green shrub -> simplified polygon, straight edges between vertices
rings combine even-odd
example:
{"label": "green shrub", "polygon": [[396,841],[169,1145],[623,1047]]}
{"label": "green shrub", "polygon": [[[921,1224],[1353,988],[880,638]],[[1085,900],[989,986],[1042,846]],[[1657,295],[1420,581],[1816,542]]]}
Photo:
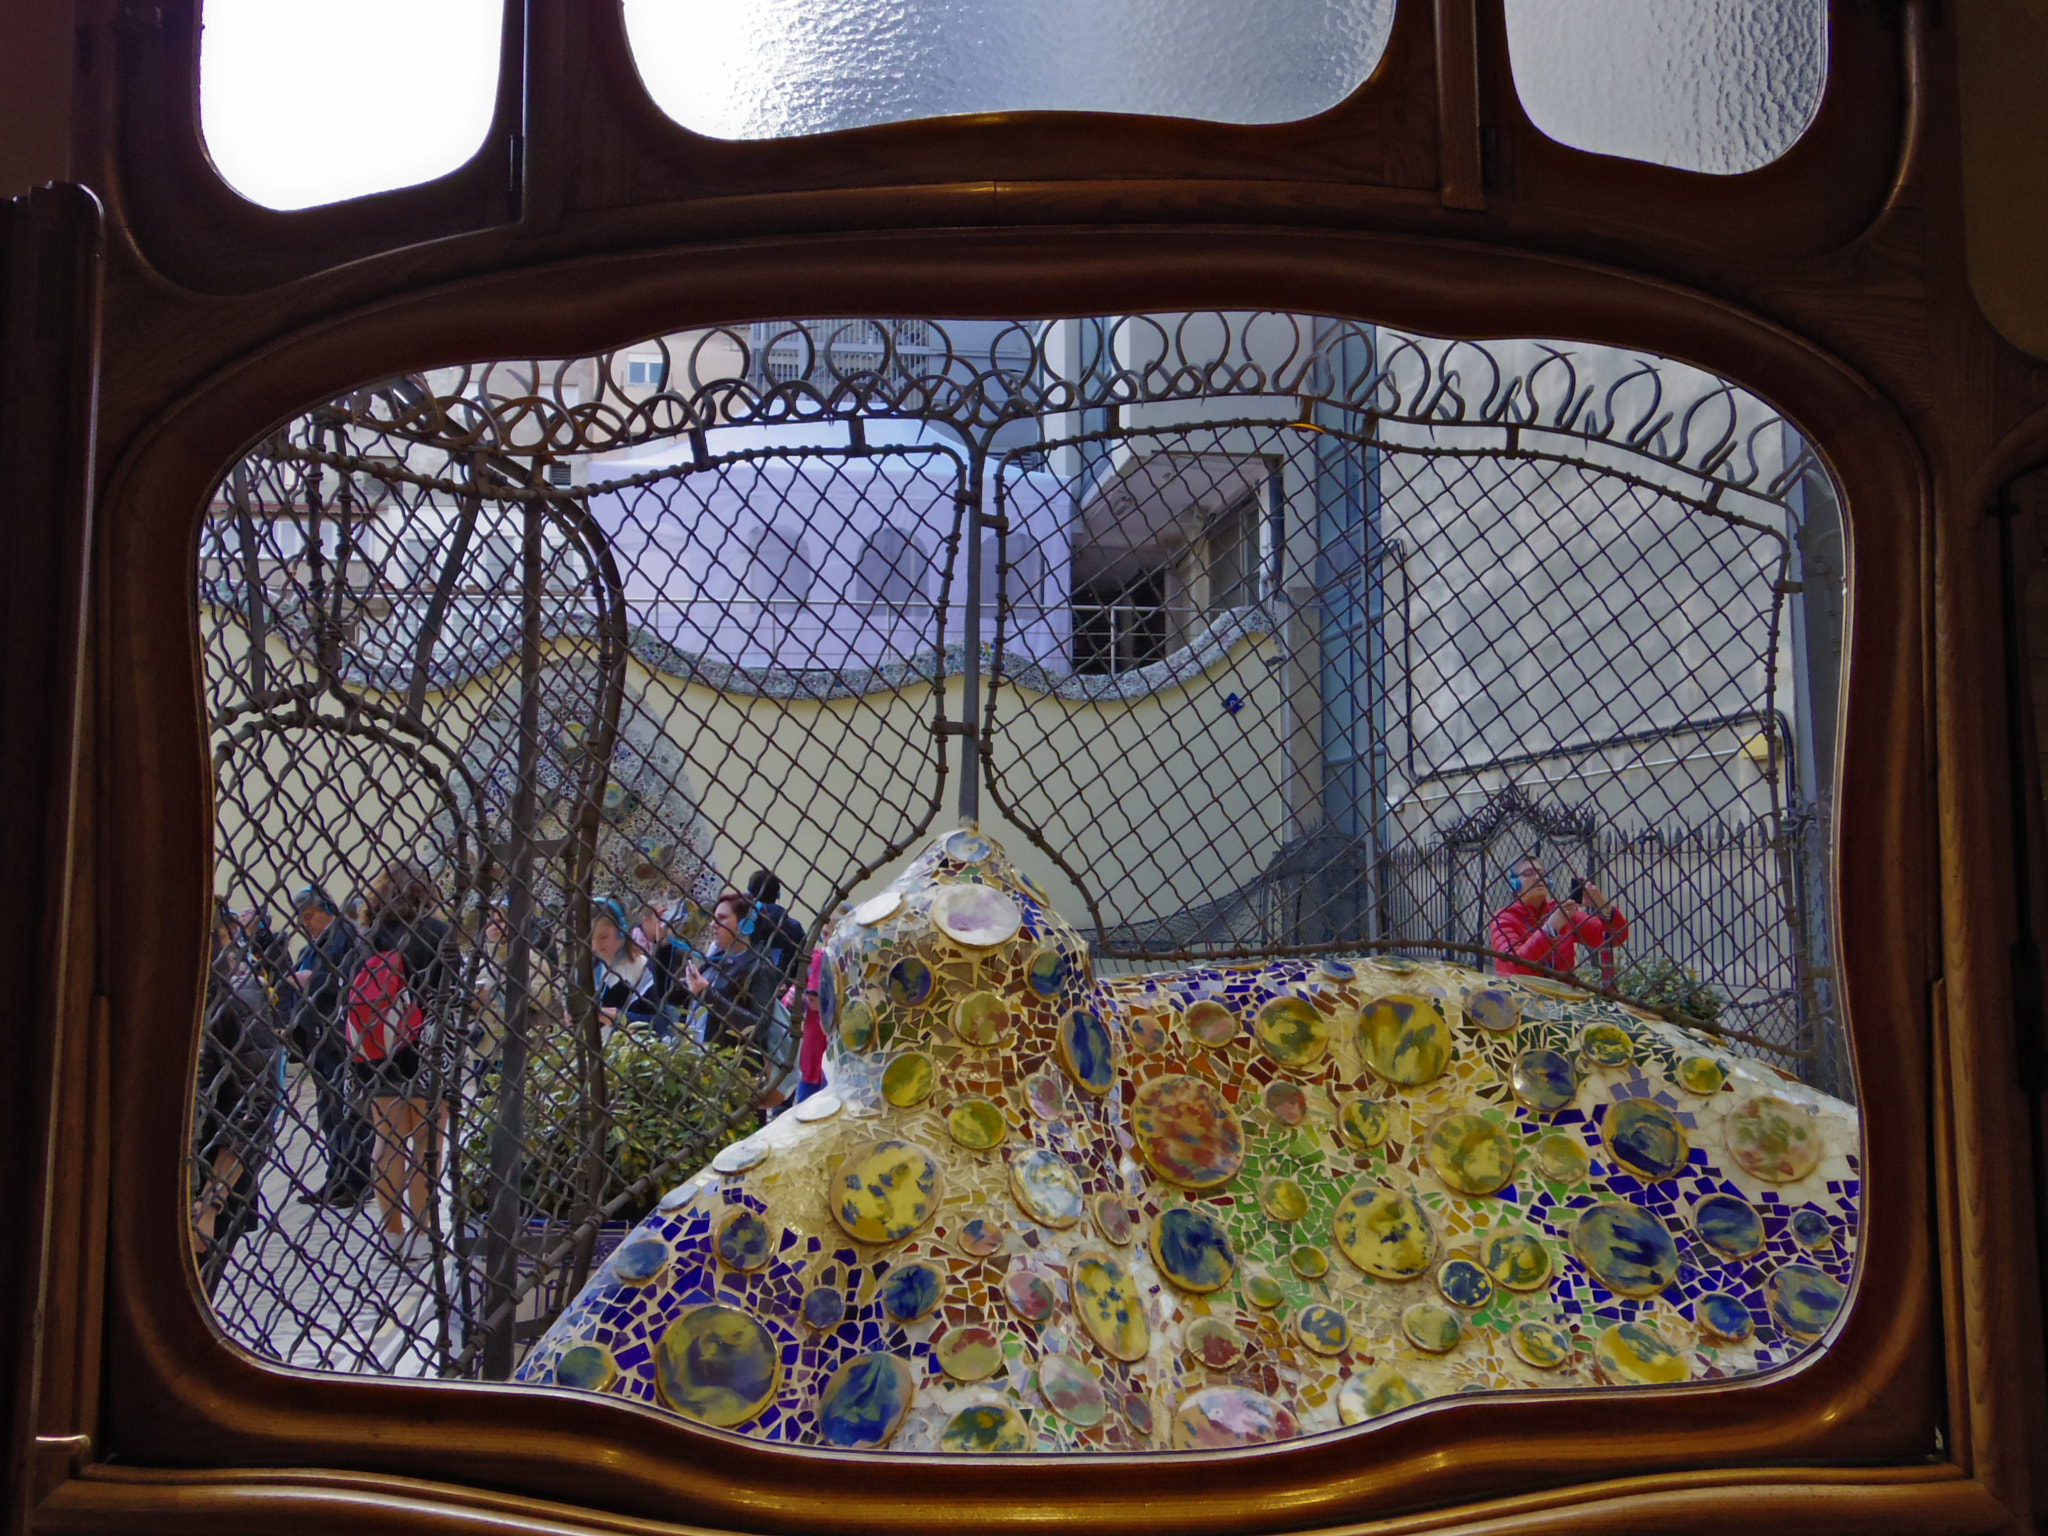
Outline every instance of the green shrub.
{"label": "green shrub", "polygon": [[1667,960],[1634,961],[1620,970],[1613,989],[1625,997],[1654,1008],[1672,1008],[1701,1021],[1713,1022],[1726,1004],[1723,996],[1711,985],[1701,981],[1694,971]]}

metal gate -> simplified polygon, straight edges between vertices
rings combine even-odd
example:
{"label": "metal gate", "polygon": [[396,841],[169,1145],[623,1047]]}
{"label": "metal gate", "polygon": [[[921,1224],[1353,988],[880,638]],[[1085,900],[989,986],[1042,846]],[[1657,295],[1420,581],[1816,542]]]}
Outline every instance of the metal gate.
{"label": "metal gate", "polygon": [[[1825,788],[1797,783],[1796,637],[1801,522],[1827,483],[1786,423],[1728,382],[1639,354],[1537,343],[1450,344],[1317,317],[1236,312],[1044,322],[817,321],[670,336],[592,359],[483,365],[370,385],[278,429],[225,477],[199,533],[201,638],[217,753],[217,932],[193,1150],[194,1242],[222,1328],[253,1351],[321,1369],[504,1377],[608,1239],[790,1087],[806,952],[838,906],[948,816],[978,821],[1027,855],[1111,967],[1315,951],[1417,951],[1487,964],[1510,861],[1526,853],[1629,914],[1629,942],[1583,957],[1579,980],[1680,1014],[1840,1091],[1824,971],[1826,895],[1809,880]],[[762,908],[754,940],[788,961],[730,1011],[699,1006],[687,969],[704,958],[719,896],[758,868],[778,876],[801,937]],[[391,1013],[391,1058],[354,1062],[379,1015],[366,957],[393,952],[421,995]]]}

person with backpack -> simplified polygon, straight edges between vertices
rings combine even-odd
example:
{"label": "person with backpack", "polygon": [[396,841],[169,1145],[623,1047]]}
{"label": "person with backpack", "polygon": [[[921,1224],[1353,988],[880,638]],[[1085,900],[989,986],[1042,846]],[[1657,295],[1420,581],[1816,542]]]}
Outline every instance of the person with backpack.
{"label": "person with backpack", "polygon": [[298,1196],[300,1204],[345,1207],[357,1205],[370,1188],[372,1132],[350,1089],[350,1053],[344,1018],[346,994],[359,957],[361,935],[322,888],[310,884],[296,893],[292,904],[307,941],[283,981],[291,1049],[306,1065],[314,1080],[318,1129],[327,1164],[323,1180]]}
{"label": "person with backpack", "polygon": [[382,1215],[382,1231],[393,1257],[401,1262],[425,1256],[430,1244],[429,1201],[434,1198],[453,1082],[443,1052],[444,1013],[454,966],[451,925],[427,912],[437,893],[422,866],[402,858],[389,864],[372,885],[367,908],[368,932],[349,989],[346,1025],[353,1077],[369,1103],[369,1120],[375,1140],[374,1183]]}
{"label": "person with backpack", "polygon": [[270,997],[236,916],[221,903],[217,908],[205,999],[205,1022],[198,1067],[198,1094],[193,1126],[194,1190],[191,1241],[206,1290],[211,1294],[238,1238],[256,1223],[260,1175],[273,1143],[280,1096],[279,1045],[273,1029]]}

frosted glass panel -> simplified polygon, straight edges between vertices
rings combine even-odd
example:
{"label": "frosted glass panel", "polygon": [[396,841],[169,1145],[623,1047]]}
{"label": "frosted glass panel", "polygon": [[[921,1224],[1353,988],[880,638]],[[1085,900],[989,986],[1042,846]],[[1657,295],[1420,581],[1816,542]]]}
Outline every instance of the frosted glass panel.
{"label": "frosted glass panel", "polygon": [[774,138],[946,115],[1026,110],[1093,110],[1257,123],[1302,119],[1333,106],[1365,80],[1385,49],[1395,0],[875,0],[625,0],[625,18],[636,60],[655,100],[674,120],[699,133],[729,139]]}
{"label": "frosted glass panel", "polygon": [[1566,146],[1691,170],[1730,175],[1758,168],[1781,156],[1805,131],[1820,103],[1827,71],[1826,0],[1505,0],[1513,75],[1522,104],[1537,128]]}
{"label": "frosted glass panel", "polygon": [[253,202],[280,209],[297,209],[423,182],[452,171],[477,151],[491,122],[498,80],[502,9],[500,0],[203,0],[200,95],[202,133],[214,164],[230,185]]}

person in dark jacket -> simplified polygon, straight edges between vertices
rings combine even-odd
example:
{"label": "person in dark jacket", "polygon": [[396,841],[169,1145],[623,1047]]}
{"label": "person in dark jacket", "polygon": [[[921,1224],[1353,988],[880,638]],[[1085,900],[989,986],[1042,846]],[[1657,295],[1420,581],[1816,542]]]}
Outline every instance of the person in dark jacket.
{"label": "person in dark jacket", "polygon": [[353,1076],[369,1102],[369,1119],[375,1139],[374,1178],[385,1237],[396,1259],[422,1258],[430,1246],[429,1202],[434,1196],[454,1074],[444,1056],[448,1005],[456,972],[452,927],[428,911],[438,895],[422,866],[402,858],[389,864],[372,885],[367,907],[369,930],[351,982],[347,1019]]}
{"label": "person in dark jacket", "polygon": [[742,1046],[765,1060],[766,1039],[778,976],[761,952],[752,947],[747,930],[755,909],[751,896],[728,892],[718,900],[712,919],[712,952],[702,964],[692,962],[685,972],[685,983],[693,997],[706,1006],[705,1046]]}
{"label": "person in dark jacket", "polygon": [[355,1206],[369,1189],[372,1133],[350,1090],[349,1055],[343,1016],[347,990],[360,949],[360,934],[323,890],[309,884],[293,897],[298,923],[308,939],[285,978],[283,990],[292,1046],[314,1078],[318,1127],[327,1165],[323,1181],[299,1196],[301,1204]]}
{"label": "person in dark jacket", "polygon": [[807,958],[803,928],[780,902],[783,887],[778,876],[764,869],[758,869],[748,878],[747,893],[754,901],[750,946],[763,954],[775,973],[778,992],[795,984]]}
{"label": "person in dark jacket", "polygon": [[269,994],[234,916],[223,907],[217,912],[205,999],[205,1024],[200,1053],[193,1147],[195,1193],[192,1223],[193,1248],[210,1294],[235,1243],[256,1221],[259,1176],[271,1148],[280,1096],[280,1052]]}

